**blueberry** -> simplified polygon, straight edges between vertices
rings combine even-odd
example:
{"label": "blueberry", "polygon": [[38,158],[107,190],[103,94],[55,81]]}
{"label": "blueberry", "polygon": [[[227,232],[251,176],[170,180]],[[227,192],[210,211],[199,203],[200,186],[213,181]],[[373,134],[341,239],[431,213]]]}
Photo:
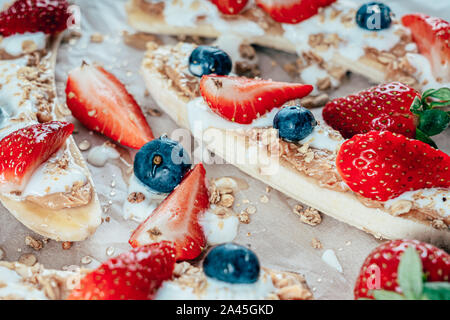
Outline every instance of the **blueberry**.
{"label": "blueberry", "polygon": [[154,191],[161,193],[170,193],[181,181],[183,177],[190,168],[190,157],[180,144],[163,136],[144,145],[136,155],[134,163],[134,174],[140,181]]}
{"label": "blueberry", "polygon": [[289,106],[282,109],[278,112],[274,118],[273,125],[274,128],[279,130],[279,136],[286,141],[297,142],[304,139],[311,134],[314,128],[317,124],[313,114],[307,109],[303,107],[299,106]]}
{"label": "blueberry", "polygon": [[214,74],[221,75],[227,75],[231,72],[232,68],[232,62],[230,56],[222,50],[216,47],[210,46],[199,46],[195,49],[194,49],[189,58],[189,70],[194,76],[201,77],[204,75]]}
{"label": "blueberry", "polygon": [[361,28],[373,31],[385,29],[389,28],[392,22],[391,15],[392,17],[392,12],[390,8],[386,5],[382,3],[378,2],[372,2],[362,5],[356,14],[356,22]]}
{"label": "blueberry", "polygon": [[204,272],[208,277],[229,283],[236,284],[249,284],[254,283],[259,280],[260,264],[256,254],[247,248],[233,243],[228,243],[214,247],[211,251],[209,251],[203,262],[203,268]]}

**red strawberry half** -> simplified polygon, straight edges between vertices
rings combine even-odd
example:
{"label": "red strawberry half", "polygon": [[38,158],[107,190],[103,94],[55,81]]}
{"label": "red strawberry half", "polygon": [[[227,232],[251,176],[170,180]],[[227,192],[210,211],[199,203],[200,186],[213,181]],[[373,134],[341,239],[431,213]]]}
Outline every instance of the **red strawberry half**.
{"label": "red strawberry half", "polygon": [[54,121],[41,124],[37,124],[26,127],[10,134],[0,141],[0,193],[7,193],[17,191],[22,191],[34,171],[43,163],[49,159],[51,155],[61,148],[67,139],[72,134],[74,127],[71,123]]}
{"label": "red strawberry half", "polygon": [[248,2],[248,0],[211,0],[211,2],[215,4],[221,13],[229,15],[234,15],[239,13],[246,6]]}
{"label": "red strawberry half", "polygon": [[372,130],[381,131],[385,130],[401,134],[410,138],[415,138],[436,147],[434,143],[429,137],[439,134],[447,128],[450,121],[450,115],[437,107],[450,104],[450,89],[446,88],[426,90],[422,96],[413,88],[398,82],[386,83],[349,96],[335,99],[328,103],[323,110],[323,117],[327,124],[339,131],[344,138],[350,138],[357,134],[366,133]]}
{"label": "red strawberry half", "polygon": [[354,291],[355,299],[365,298],[388,299],[439,299],[446,300],[450,299],[450,256],[444,251],[429,244],[420,242],[416,240],[396,240],[387,242],[383,244],[370,253],[363,264],[355,285]]}
{"label": "red strawberry half", "polygon": [[256,0],[256,4],[269,14],[274,20],[281,23],[285,23],[296,24],[313,16],[317,14],[320,8],[325,7],[331,4],[337,0]]}
{"label": "red strawberry half", "polygon": [[202,229],[199,223],[199,218],[209,207],[209,203],[208,190],[206,186],[206,173],[202,164],[198,164],[195,168],[190,171],[176,188],[134,232],[129,241],[132,246],[135,247],[163,240],[171,241],[175,243],[177,260],[191,260],[195,258],[199,255],[206,244],[206,239]]}
{"label": "red strawberry half", "polygon": [[415,138],[417,119],[410,110],[415,98],[420,96],[419,92],[412,88],[397,82],[380,85],[347,97],[339,98],[333,100],[327,104],[323,110],[323,117],[327,124],[334,129],[339,131],[343,137],[347,139],[352,137],[356,134],[363,133],[373,130],[379,131],[384,130],[399,133],[411,138]]}
{"label": "red strawberry half", "polygon": [[111,259],[104,263],[98,268],[85,276],[80,282],[78,286],[73,290],[68,298],[70,300],[145,300],[152,299],[158,288],[161,286],[162,282],[171,278],[174,269],[175,261],[175,251],[173,243],[167,242],[161,242],[137,248]]}
{"label": "red strawberry half", "polygon": [[66,94],[67,104],[73,115],[76,118],[88,128],[101,133],[125,146],[137,149],[141,148],[144,144],[154,139],[153,134],[139,106],[131,94],[129,94],[124,85],[113,75],[101,67],[84,64],[82,66],[71,71],[68,78],[66,90]]}
{"label": "red strawberry half", "polygon": [[269,80],[250,79],[242,77],[209,75],[202,77],[200,84],[200,90],[203,97],[211,109],[213,111],[229,121],[236,122],[242,124],[250,124],[256,119],[275,108],[279,107],[288,101],[302,98],[308,95],[314,88],[310,85],[296,84],[281,82],[276,82]]}
{"label": "red strawberry half", "polygon": [[397,197],[405,192],[426,188],[441,187],[450,188],[450,156],[441,151],[435,149],[423,142],[409,139],[404,136],[386,131],[372,131],[366,134],[356,135],[342,145],[337,156],[336,163],[338,171],[345,182],[352,190],[362,196],[373,200],[384,201]]}
{"label": "red strawberry half", "polygon": [[440,18],[430,16],[422,14],[410,14],[402,17],[402,23],[411,30],[413,38],[419,48],[419,52],[426,56],[431,63],[435,77],[440,78],[444,81],[450,81],[450,23]]}
{"label": "red strawberry half", "polygon": [[17,0],[4,11],[0,13],[0,35],[7,36],[19,33],[20,34],[27,32],[43,32],[47,34],[55,34],[64,30],[67,28],[67,22],[70,16],[68,12],[68,2],[65,0]]}

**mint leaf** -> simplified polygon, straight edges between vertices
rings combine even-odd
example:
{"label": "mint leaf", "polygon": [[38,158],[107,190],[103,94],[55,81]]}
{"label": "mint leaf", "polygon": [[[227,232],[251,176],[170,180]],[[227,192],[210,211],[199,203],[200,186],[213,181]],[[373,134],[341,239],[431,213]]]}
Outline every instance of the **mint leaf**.
{"label": "mint leaf", "polygon": [[418,128],[424,133],[428,136],[433,136],[438,134],[444,131],[448,127],[450,120],[450,118],[446,112],[438,109],[433,109],[424,111],[420,115],[419,125]]}
{"label": "mint leaf", "polygon": [[404,296],[408,299],[419,299],[422,297],[423,285],[423,280],[422,263],[418,253],[413,247],[408,247],[401,256],[400,261],[398,268],[398,282],[403,292]]}
{"label": "mint leaf", "polygon": [[418,128],[416,128],[416,139],[428,144],[433,147],[433,148],[438,149],[438,147],[434,141],[427,135],[424,133]]}
{"label": "mint leaf", "polygon": [[373,295],[376,300],[405,300],[405,297],[395,292],[388,291],[384,290],[374,290],[372,293]]}
{"label": "mint leaf", "polygon": [[450,300],[450,283],[446,282],[429,282],[424,284],[424,287],[423,292],[424,296],[430,300]]}

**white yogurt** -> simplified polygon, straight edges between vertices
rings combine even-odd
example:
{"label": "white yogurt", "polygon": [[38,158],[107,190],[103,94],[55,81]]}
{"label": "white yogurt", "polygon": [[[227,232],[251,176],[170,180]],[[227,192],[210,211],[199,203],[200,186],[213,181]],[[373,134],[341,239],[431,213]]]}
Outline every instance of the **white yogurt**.
{"label": "white yogurt", "polygon": [[[39,90],[35,90],[30,93],[30,99],[25,99],[24,94],[25,88],[30,85],[28,81],[18,78],[18,74],[19,70],[27,65],[27,58],[20,58],[13,60],[0,60],[0,104],[4,112],[3,115],[10,119],[15,118],[20,113],[35,113],[37,110],[37,101],[36,94],[44,94]],[[8,123],[4,121],[1,127],[5,127]]]}
{"label": "white yogurt", "polygon": [[2,49],[10,55],[16,57],[14,56],[19,56],[24,54],[24,48],[27,42],[33,42],[37,51],[45,49],[47,42],[47,35],[42,32],[31,33],[27,32],[23,34],[17,34],[6,37],[0,40],[0,49]]}
{"label": "white yogurt", "polygon": [[346,24],[341,23],[341,15],[336,18],[331,18],[334,9],[340,10],[344,14],[348,12],[352,9],[356,9],[360,6],[352,1],[344,0],[339,1],[327,7],[323,10],[326,19],[322,20],[320,16],[316,15],[298,24],[282,24],[284,31],[285,29],[284,37],[296,45],[297,52],[301,53],[312,49],[308,43],[310,35],[319,33],[330,34],[337,33],[344,42],[340,44],[337,48],[330,47],[327,51],[319,52],[314,51],[326,60],[330,60],[335,52],[351,60],[356,61],[365,54],[364,48],[369,47],[375,48],[381,51],[392,49],[398,43],[400,39],[396,32],[399,29],[405,29],[399,25],[393,25],[387,29],[375,31],[371,31],[360,28],[357,24],[354,17]]}
{"label": "white yogurt", "polygon": [[47,300],[47,298],[43,292],[32,287],[26,284],[22,279],[16,272],[9,269],[5,267],[0,266],[0,298],[5,297],[11,296],[21,298],[27,300]]}
{"label": "white yogurt", "polygon": [[105,143],[100,146],[95,147],[90,150],[87,157],[87,161],[92,165],[97,167],[101,167],[105,166],[106,163],[111,160],[116,160],[120,158],[120,154],[115,148],[111,146],[107,143]]}
{"label": "white yogurt", "polygon": [[343,272],[343,269],[334,251],[330,249],[329,249],[325,251],[322,256],[322,259],[326,264],[335,269],[341,273]]}
{"label": "white yogurt", "polygon": [[[23,197],[32,196],[45,196],[50,194],[71,192],[73,185],[80,182],[82,186],[87,183],[88,179],[83,169],[74,162],[72,156],[67,153],[69,153],[69,149],[66,144],[66,148],[62,148],[57,152],[46,162],[41,165],[33,174],[26,186],[22,194]],[[58,161],[62,159],[65,154],[67,155],[68,165],[66,169],[54,169]]]}
{"label": "white yogurt", "polygon": [[123,208],[123,217],[127,220],[132,219],[138,222],[143,222],[169,194],[160,194],[155,192],[151,190],[146,186],[133,174],[130,178],[128,190],[128,195],[134,192],[141,193],[145,196],[145,200],[139,203],[132,203],[127,200],[125,200]]}
{"label": "white yogurt", "polygon": [[[229,21],[222,19],[220,13],[215,5],[209,1],[187,0],[180,1],[176,0],[165,1],[164,15],[166,22],[170,25],[180,27],[195,27],[199,24],[211,24],[219,31],[225,33],[230,33],[243,34],[251,36],[259,36],[264,34],[264,30],[256,23],[251,21]],[[199,21],[199,17],[201,17],[202,21]]]}
{"label": "white yogurt", "polygon": [[270,294],[276,292],[271,277],[266,273],[261,271],[261,275],[258,281],[252,284],[232,284],[206,277],[207,283],[204,290],[201,290],[201,292],[195,293],[193,287],[183,286],[179,285],[176,281],[166,281],[158,291],[155,299],[160,300],[262,300],[268,297]]}
{"label": "white yogurt", "polygon": [[419,82],[423,84],[423,91],[430,89],[438,89],[442,87],[450,87],[450,82],[438,82],[434,77],[431,65],[429,61],[425,56],[415,53],[407,53],[406,56],[409,62],[417,71],[415,75]]}
{"label": "white yogurt", "polygon": [[402,194],[398,198],[391,199],[385,202],[384,205],[386,209],[390,209],[396,203],[400,200],[405,200],[413,202],[415,207],[422,209],[430,209],[438,212],[444,217],[450,217],[450,190],[442,188],[430,188],[428,189],[422,189],[414,191],[409,191]]}
{"label": "white yogurt", "polygon": [[325,78],[329,78],[331,80],[331,84],[334,89],[340,85],[340,81],[329,75],[327,71],[321,68],[316,64],[312,64],[301,71],[300,76],[303,81],[303,83],[314,85],[314,89],[312,93],[313,95],[315,94],[319,94],[319,89],[318,91],[317,85],[318,81]]}
{"label": "white yogurt", "polygon": [[215,214],[212,210],[214,210],[214,206],[210,206],[212,207],[207,211],[204,214],[199,220],[199,222],[202,227],[208,243],[210,245],[216,245],[231,242],[236,238],[239,226],[239,219],[235,215],[231,215],[224,218],[222,218]]}
{"label": "white yogurt", "polygon": [[314,128],[312,133],[307,137],[299,142],[301,144],[308,144],[312,147],[318,149],[323,149],[328,150],[332,152],[338,151],[341,145],[345,140],[342,138],[338,140],[331,137],[331,128],[325,125],[319,125]]}

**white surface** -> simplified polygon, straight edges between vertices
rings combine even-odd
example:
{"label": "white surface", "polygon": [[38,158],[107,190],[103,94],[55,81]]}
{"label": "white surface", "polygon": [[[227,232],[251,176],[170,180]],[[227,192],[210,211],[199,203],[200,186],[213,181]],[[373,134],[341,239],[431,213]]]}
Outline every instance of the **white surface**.
{"label": "white surface", "polygon": [[[257,206],[257,212],[251,216],[251,223],[247,225],[241,224],[235,242],[250,246],[258,255],[263,266],[276,269],[304,274],[317,299],[351,299],[354,282],[365,257],[379,242],[371,236],[325,216],[322,223],[315,227],[302,224],[291,208],[297,203],[275,191],[266,194],[265,185],[244,175],[232,166],[219,164],[205,166],[209,178],[228,176],[243,177],[251,187],[239,193],[235,202],[241,206],[235,208],[237,212],[251,205]],[[144,53],[122,45],[121,30],[133,31],[127,25],[122,1],[75,1],[82,5],[82,25],[83,37],[74,44],[64,44],[60,50],[57,67],[58,95],[63,98],[68,71],[80,65],[82,61],[100,63],[124,82],[143,108],[157,108],[151,98],[144,96],[145,89],[138,70]],[[105,254],[108,247],[115,247],[115,255],[130,248],[128,240],[137,223],[123,218],[122,206],[127,196],[127,186],[118,167],[120,161],[107,162],[104,167],[90,166],[100,198],[105,210],[104,217],[111,217],[110,222],[103,223],[93,237],[82,243],[77,243],[68,251],[63,251],[60,243],[50,241],[41,252],[33,252],[45,266],[55,268],[60,268],[67,265],[80,265],[81,258],[89,254],[96,263],[110,258]],[[25,236],[33,234],[1,208],[0,223],[0,245],[6,252],[6,260],[15,261],[23,253],[32,252],[24,243]],[[266,49],[258,49],[264,77],[280,81],[293,81],[280,66],[295,60],[295,56]],[[416,1],[389,1],[390,6],[394,8],[403,4],[418,4],[417,8],[426,8],[438,13],[450,14],[447,0],[433,1],[433,5]],[[147,118],[156,136],[166,133],[171,134],[177,127],[166,115],[158,118]],[[345,81],[339,91],[333,92],[333,96],[348,94],[369,86],[366,80],[354,76],[351,81]],[[79,123],[75,122],[79,133],[74,136],[78,143],[86,139],[94,146],[102,145],[106,139],[96,134],[90,135]],[[327,248],[335,251],[343,268],[343,273],[328,267],[322,259],[322,254]],[[450,139],[448,133],[435,139],[443,150],[450,151]],[[90,44],[89,37],[95,31],[107,36],[103,44]],[[316,236],[324,246],[323,250],[312,249],[310,242]],[[265,194],[270,198],[269,203],[260,203],[259,198]],[[277,60],[279,66],[271,67],[271,59]],[[320,119],[321,110],[313,110],[314,114]],[[126,151],[134,157],[135,151]],[[250,205],[242,201],[249,200]],[[82,153],[87,157],[88,151]],[[2,5],[6,0],[0,0]]]}

